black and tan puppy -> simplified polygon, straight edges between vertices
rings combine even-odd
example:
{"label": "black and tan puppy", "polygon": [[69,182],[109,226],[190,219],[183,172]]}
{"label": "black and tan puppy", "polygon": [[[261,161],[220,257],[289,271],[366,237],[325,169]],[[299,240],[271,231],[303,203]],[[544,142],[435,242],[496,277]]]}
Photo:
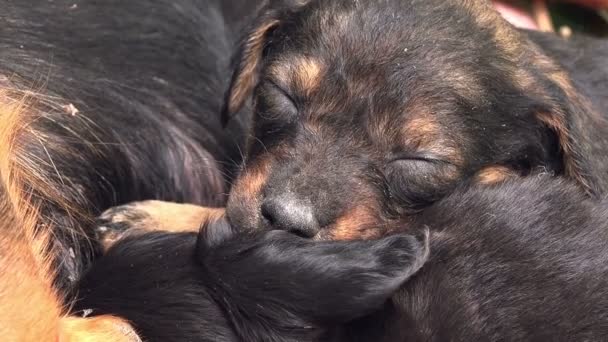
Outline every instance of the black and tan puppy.
{"label": "black and tan puppy", "polygon": [[577,182],[589,195],[604,195],[608,189],[608,125],[604,115],[608,114],[608,42],[577,37],[567,41],[551,35],[519,31],[504,21],[486,0],[369,1],[335,0],[270,0],[260,14],[243,43],[226,101],[225,113],[227,118],[251,100],[254,109],[252,134],[243,171],[232,192],[226,212],[233,224],[250,229],[284,229],[304,236],[328,239],[370,238],[387,232],[395,219],[420,211],[464,182],[495,183],[512,176],[524,176],[540,172],[563,175]]}
{"label": "black and tan puppy", "polygon": [[252,342],[275,341],[301,342],[323,340],[323,336],[337,326],[380,309],[405,280],[419,270],[428,256],[428,233],[418,238],[411,236],[394,236],[375,241],[345,242],[312,242],[282,231],[260,232],[253,234],[236,234],[225,221],[211,221],[205,224],[198,238],[196,233],[177,234],[153,232],[130,234],[114,244],[102,258],[98,260],[80,283],[78,297],[74,310],[89,317],[111,314],[127,319],[145,341],[207,341],[211,342],[246,341]]}
{"label": "black and tan puppy", "polygon": [[[193,235],[145,235],[139,242],[136,236],[118,243],[92,270],[82,284],[80,309],[93,309],[93,314],[115,314],[132,321],[145,335],[170,339],[174,336],[190,341],[231,341],[237,336],[243,341],[374,341],[383,342],[440,341],[605,341],[608,331],[608,202],[596,203],[571,181],[546,176],[511,180],[499,185],[462,187],[432,205],[417,219],[407,218],[396,229],[420,236],[430,233],[430,255],[426,259],[423,245],[409,235],[374,241],[324,242],[307,240],[282,232],[232,234],[229,228],[213,229],[199,243],[199,258],[204,266],[192,266]],[[384,291],[404,278],[409,278],[381,309],[363,318],[341,325],[347,317],[356,316],[374,306],[380,309]],[[378,278],[372,276],[375,266],[391,271]],[[410,278],[413,272],[424,259],[423,267]],[[404,248],[399,256],[391,248]],[[371,291],[369,280],[380,292]],[[390,273],[401,268],[404,274]],[[380,297],[367,297],[374,292]]]}

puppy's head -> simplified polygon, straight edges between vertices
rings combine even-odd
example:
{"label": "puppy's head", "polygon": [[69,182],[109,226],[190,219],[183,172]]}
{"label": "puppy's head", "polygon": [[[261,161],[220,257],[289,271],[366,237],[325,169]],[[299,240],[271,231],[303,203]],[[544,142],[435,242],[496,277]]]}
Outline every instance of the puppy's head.
{"label": "puppy's head", "polygon": [[249,102],[254,110],[253,126],[244,169],[233,190],[228,205],[228,215],[234,224],[245,227],[288,230],[307,237],[336,239],[369,238],[385,232],[395,218],[419,211],[451,191],[456,184],[466,181],[494,183],[513,176],[523,176],[539,170],[571,177],[592,194],[603,190],[597,180],[591,154],[585,146],[593,146],[592,136],[583,133],[583,126],[599,120],[565,74],[532,43],[503,20],[487,2],[479,0],[374,1],[272,0],[262,10],[240,49],[224,112],[227,118]]}

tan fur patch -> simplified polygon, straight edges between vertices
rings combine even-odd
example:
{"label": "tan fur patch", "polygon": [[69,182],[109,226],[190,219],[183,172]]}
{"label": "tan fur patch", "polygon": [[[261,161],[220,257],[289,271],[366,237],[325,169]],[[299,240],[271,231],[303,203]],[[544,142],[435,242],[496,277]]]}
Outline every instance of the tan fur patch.
{"label": "tan fur patch", "polygon": [[186,204],[151,200],[147,201],[137,202],[109,209],[99,217],[104,223],[96,228],[98,239],[105,252],[124,236],[132,233],[137,234],[144,232],[160,231],[173,233],[198,232],[203,224],[208,221],[220,219],[225,213],[224,208],[212,208]]}
{"label": "tan fur patch", "polygon": [[280,83],[289,84],[293,85],[294,90],[305,95],[309,95],[317,89],[323,76],[325,66],[319,61],[310,57],[294,57],[290,58],[285,58],[269,67],[268,72],[275,79]]}
{"label": "tan fur patch", "polygon": [[244,193],[248,196],[255,196],[260,193],[267,180],[270,169],[271,163],[269,158],[261,157],[255,164],[246,169],[246,170],[239,178],[233,190],[239,193]]}
{"label": "tan fur patch", "polygon": [[145,228],[146,230],[163,231],[175,233],[184,232],[198,232],[202,224],[210,220],[218,219],[224,215],[224,208],[213,208],[205,207],[189,204],[181,204],[169,202],[157,201],[147,201],[137,205],[137,209],[146,211],[150,220],[149,223]]}
{"label": "tan fur patch", "polygon": [[[426,114],[416,115],[406,122],[402,131],[402,141],[406,146],[415,150],[426,151],[440,157],[442,157],[457,165],[461,163],[462,157],[454,142],[450,140],[444,129],[434,116]],[[415,113],[416,109],[411,112]]]}
{"label": "tan fur patch", "polygon": [[60,332],[58,341],[65,342],[97,342],[101,341],[130,342],[140,342],[142,341],[130,324],[123,320],[112,316],[98,316],[100,317],[84,318],[66,317],[61,320],[60,327]]}
{"label": "tan fur patch", "polygon": [[320,62],[314,59],[310,58],[303,58],[298,60],[295,68],[296,72],[295,76],[296,78],[296,83],[301,90],[308,94],[315,90],[319,85],[323,73],[324,67]]}
{"label": "tan fur patch", "polygon": [[254,164],[248,166],[238,178],[231,192],[229,200],[229,207],[238,208],[238,210],[244,212],[253,220],[257,220],[261,217],[259,208],[260,204],[261,193],[265,184],[266,184],[273,161],[273,157],[270,151],[264,155],[259,157]]}
{"label": "tan fur patch", "polygon": [[366,206],[360,205],[350,210],[336,220],[336,223],[328,229],[327,233],[323,234],[322,239],[337,240],[349,240],[370,239],[379,237],[383,231],[379,226],[383,224],[377,217],[374,210]]}
{"label": "tan fur patch", "polygon": [[34,201],[29,197],[24,189],[30,176],[16,161],[18,152],[17,147],[19,139],[26,126],[25,118],[29,116],[33,99],[29,96],[11,89],[0,89],[0,215],[2,219],[0,225],[0,311],[4,313],[0,325],[0,336],[7,341],[53,341],[57,339],[59,322],[63,310],[59,297],[53,287],[53,274],[50,260],[49,249],[50,234],[48,230],[40,230],[40,217]]}
{"label": "tan fur patch", "polygon": [[475,181],[482,184],[489,185],[499,183],[505,181],[509,179],[517,176],[517,173],[513,170],[505,166],[497,165],[489,166],[479,171],[475,176]]}

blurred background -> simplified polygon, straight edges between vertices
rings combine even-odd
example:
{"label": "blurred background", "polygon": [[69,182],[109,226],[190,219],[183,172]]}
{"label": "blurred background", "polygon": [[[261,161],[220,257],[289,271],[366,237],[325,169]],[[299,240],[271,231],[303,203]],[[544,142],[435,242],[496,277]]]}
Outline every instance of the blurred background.
{"label": "blurred background", "polygon": [[547,31],[554,31],[565,37],[567,37],[574,33],[582,32],[590,35],[602,37],[608,37],[608,0],[495,0],[494,3],[498,10],[511,22],[518,27]]}

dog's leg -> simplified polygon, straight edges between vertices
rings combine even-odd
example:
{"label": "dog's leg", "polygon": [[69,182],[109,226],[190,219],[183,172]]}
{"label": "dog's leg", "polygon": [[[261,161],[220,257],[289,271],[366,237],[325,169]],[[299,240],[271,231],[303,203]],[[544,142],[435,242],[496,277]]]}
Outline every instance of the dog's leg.
{"label": "dog's leg", "polygon": [[131,232],[136,233],[150,231],[183,232],[198,232],[202,224],[210,220],[218,219],[224,215],[224,208],[213,208],[187,204],[151,200],[149,201],[135,202],[121,206],[115,207],[108,210],[99,217],[96,231],[97,237],[105,251],[126,233]]}

